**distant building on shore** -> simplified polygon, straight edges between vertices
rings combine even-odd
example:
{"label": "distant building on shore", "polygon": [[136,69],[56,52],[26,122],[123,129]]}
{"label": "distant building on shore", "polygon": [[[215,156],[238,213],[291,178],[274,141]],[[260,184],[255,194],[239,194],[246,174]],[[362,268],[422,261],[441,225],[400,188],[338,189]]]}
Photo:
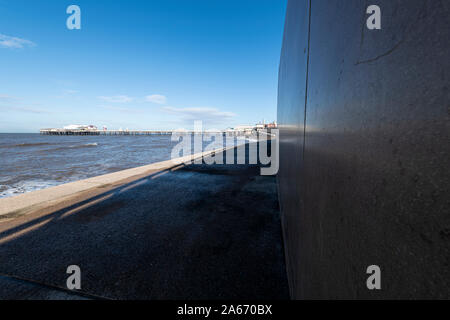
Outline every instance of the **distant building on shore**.
{"label": "distant building on shore", "polygon": [[225,131],[229,132],[238,131],[240,132],[251,133],[255,131],[266,129],[270,129],[277,128],[277,124],[275,120],[271,123],[265,123],[264,122],[253,125],[240,125],[230,128],[229,128]]}
{"label": "distant building on shore", "polygon": [[273,123],[264,124],[264,128],[270,129],[275,128],[277,128],[277,122],[275,121],[271,122]]}

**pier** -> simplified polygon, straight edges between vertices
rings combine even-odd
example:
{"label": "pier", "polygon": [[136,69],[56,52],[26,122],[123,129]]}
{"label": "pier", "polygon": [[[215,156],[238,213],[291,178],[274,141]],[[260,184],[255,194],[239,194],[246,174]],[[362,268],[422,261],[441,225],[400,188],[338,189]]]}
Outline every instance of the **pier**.
{"label": "pier", "polygon": [[92,135],[127,136],[156,136],[178,134],[185,134],[189,135],[198,134],[210,134],[212,135],[221,134],[225,136],[249,136],[258,132],[257,130],[252,130],[208,131],[188,131],[166,130],[97,130],[63,129],[41,129],[40,132],[41,135],[58,135],[62,136],[77,135]]}

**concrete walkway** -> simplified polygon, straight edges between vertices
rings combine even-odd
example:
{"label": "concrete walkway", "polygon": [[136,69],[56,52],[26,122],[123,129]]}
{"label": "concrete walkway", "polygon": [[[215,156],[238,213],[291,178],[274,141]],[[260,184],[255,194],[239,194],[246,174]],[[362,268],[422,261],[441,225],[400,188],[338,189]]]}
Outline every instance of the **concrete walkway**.
{"label": "concrete walkway", "polygon": [[[189,164],[147,175],[131,182],[106,188],[104,192],[80,195],[77,199],[29,212],[25,215],[0,220],[0,299],[40,299],[44,298],[71,299],[99,297],[117,299],[288,299],[288,293],[275,176],[260,176],[258,165],[199,165]],[[81,295],[66,291],[67,267],[74,264],[81,267]]]}

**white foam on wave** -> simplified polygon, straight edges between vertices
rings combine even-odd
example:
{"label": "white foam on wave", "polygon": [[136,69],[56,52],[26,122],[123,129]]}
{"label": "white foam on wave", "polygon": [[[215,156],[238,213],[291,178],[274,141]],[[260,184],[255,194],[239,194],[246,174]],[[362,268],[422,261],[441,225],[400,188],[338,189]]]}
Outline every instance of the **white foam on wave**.
{"label": "white foam on wave", "polygon": [[30,181],[25,181],[14,184],[10,186],[6,185],[0,185],[0,198],[5,198],[21,194],[32,191],[39,190],[58,185],[62,184],[64,182],[51,180],[47,181],[41,180],[28,180]]}
{"label": "white foam on wave", "polygon": [[78,148],[89,147],[98,146],[98,143],[96,142],[92,143],[88,143],[80,145],[71,145],[70,148]]}

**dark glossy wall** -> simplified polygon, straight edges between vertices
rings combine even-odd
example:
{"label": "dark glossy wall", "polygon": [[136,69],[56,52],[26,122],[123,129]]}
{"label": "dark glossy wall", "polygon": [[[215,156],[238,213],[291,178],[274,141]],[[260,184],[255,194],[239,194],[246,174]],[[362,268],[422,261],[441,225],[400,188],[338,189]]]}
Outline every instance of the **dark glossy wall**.
{"label": "dark glossy wall", "polygon": [[[450,1],[388,0],[367,1],[355,0],[290,0],[288,4],[279,75],[278,120],[280,127],[280,170],[278,175],[279,191],[288,273],[292,298],[450,298],[449,121],[449,75]],[[380,5],[382,17],[382,30],[368,30],[366,26],[366,7],[372,4]],[[381,269],[381,290],[368,290],[366,286],[366,267],[377,264]]]}

